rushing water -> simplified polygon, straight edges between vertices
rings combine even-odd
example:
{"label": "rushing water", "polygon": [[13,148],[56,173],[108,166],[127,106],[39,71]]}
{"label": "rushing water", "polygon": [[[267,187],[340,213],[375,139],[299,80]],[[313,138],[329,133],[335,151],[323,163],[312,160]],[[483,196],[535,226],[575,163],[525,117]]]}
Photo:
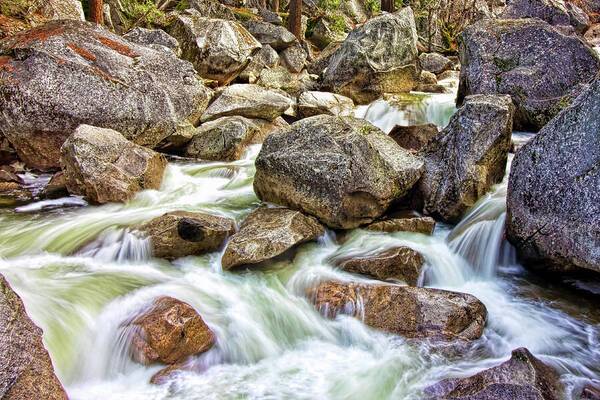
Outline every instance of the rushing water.
{"label": "rushing water", "polygon": [[[454,228],[440,224],[433,236],[410,233],[388,234],[355,230],[340,245],[331,231],[317,242],[302,245],[292,258],[257,269],[232,273],[220,270],[220,253],[181,259],[171,263],[151,258],[148,242],[134,234],[134,225],[173,210],[205,211],[241,220],[260,203],[252,191],[253,161],[259,149],[255,145],[241,161],[229,163],[170,163],[161,190],[142,192],[129,203],[42,211],[38,204],[0,214],[0,270],[23,299],[31,316],[44,330],[44,340],[61,379],[72,399],[419,399],[422,388],[445,377],[466,376],[501,362],[517,347],[523,346],[559,370],[571,399],[583,384],[600,376],[599,318],[595,304],[569,292],[536,282],[518,265],[512,247],[504,239],[506,181],[493,188]],[[328,262],[332,257],[358,255],[399,245],[407,245],[424,254],[428,268],[421,280],[424,285],[474,294],[486,304],[489,314],[483,337],[459,353],[437,351],[428,345],[405,342],[402,338],[371,330],[353,318],[341,316],[334,320],[323,319],[303,297],[305,289],[321,279],[365,279],[335,270]],[[154,297],[167,294],[187,302],[197,309],[217,336],[217,347],[191,360],[191,372],[183,372],[164,385],[150,385],[148,379],[162,367],[144,367],[130,361],[122,324],[140,312]],[[434,95],[412,102],[379,101],[356,112],[388,131],[395,124],[434,122],[444,125],[454,110],[452,95]]]}

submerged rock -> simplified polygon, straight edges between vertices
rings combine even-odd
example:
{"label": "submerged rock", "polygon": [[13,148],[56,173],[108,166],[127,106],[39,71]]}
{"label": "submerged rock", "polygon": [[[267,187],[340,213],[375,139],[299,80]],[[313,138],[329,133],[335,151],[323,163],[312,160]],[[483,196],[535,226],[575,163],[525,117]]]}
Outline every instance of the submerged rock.
{"label": "submerged rock", "polygon": [[409,215],[409,216],[394,217],[374,222],[365,227],[366,230],[384,232],[409,232],[420,233],[429,235],[433,234],[435,226],[435,219],[429,217]]}
{"label": "submerged rock", "polygon": [[314,301],[317,308],[328,317],[333,317],[339,314],[347,314],[357,317],[362,317],[362,321],[370,327],[409,338],[427,338],[440,341],[463,340],[473,340],[482,336],[487,314],[485,306],[472,295],[435,289],[410,287],[387,284],[368,284],[328,281],[320,284],[308,292],[309,297]]}
{"label": "submerged rock", "polygon": [[512,163],[508,186],[507,205],[507,237],[516,246],[520,256],[528,264],[542,270],[565,272],[581,269],[600,272],[600,171],[600,119],[600,81],[596,80],[573,103],[550,122],[532,139],[517,152]]}
{"label": "submerged rock", "polygon": [[413,12],[407,7],[396,13],[385,13],[368,21],[363,25],[351,31],[339,49],[332,55],[326,70],[323,74],[323,84],[324,88],[351,98],[358,104],[368,103],[376,99],[385,93],[393,93],[408,92],[416,87],[420,76],[417,47],[417,36]]}
{"label": "submerged rock", "polygon": [[505,173],[508,154],[510,148],[514,107],[509,96],[485,95],[474,95],[466,98],[463,105],[452,117],[447,127],[424,147],[421,153],[425,161],[425,171],[419,185],[425,212],[438,216],[447,221],[458,222],[465,211],[490,189],[492,185],[501,181]]}
{"label": "submerged rock", "polygon": [[428,142],[439,134],[438,128],[435,124],[430,123],[421,125],[405,126],[397,125],[387,134],[402,147],[409,150],[419,151],[428,144]]}
{"label": "submerged rock", "polygon": [[224,117],[202,124],[196,131],[186,148],[185,153],[186,156],[205,160],[224,161],[231,161],[238,160],[259,132],[258,126],[254,124],[252,120],[238,116]]}
{"label": "submerged rock", "polygon": [[600,62],[595,52],[578,37],[564,35],[546,22],[536,19],[520,19],[518,20],[482,20],[466,28],[462,34],[459,47],[461,63],[460,81],[457,101],[460,105],[465,97],[472,94],[507,94],[511,96],[516,108],[514,126],[516,130],[540,129],[569,103],[571,97],[579,93],[578,85],[590,82],[598,73]]}
{"label": "submerged rock", "polygon": [[294,102],[286,96],[275,91],[266,89],[258,85],[250,84],[235,84],[226,88],[210,105],[202,116],[202,122],[210,121],[225,116],[242,116],[248,118],[257,118],[272,121],[283,114],[287,109],[293,106]]}
{"label": "submerged rock", "polygon": [[178,16],[168,32],[179,41],[182,51],[182,57],[192,63],[199,74],[204,78],[218,81],[222,85],[228,84],[239,75],[249,62],[253,54],[262,46],[243,26],[236,22],[222,19],[204,18],[197,10],[188,10]]}
{"label": "submerged rock", "polygon": [[145,365],[160,362],[167,364],[173,364],[182,361],[189,356],[202,353],[212,348],[216,341],[215,335],[205,323],[199,314],[188,304],[171,297],[164,296],[156,299],[152,305],[140,315],[128,323],[125,328],[130,332],[130,348],[131,356],[135,361]]}
{"label": "submerged rock", "polygon": [[0,371],[0,398],[7,400],[45,399],[52,400],[67,400],[67,394],[55,374],[51,359],[43,344],[42,337],[43,332],[28,316],[21,298],[13,291],[4,277],[0,274],[0,357],[2,364]]}
{"label": "submerged rock", "polygon": [[218,250],[223,245],[227,238],[235,232],[235,223],[232,219],[203,213],[178,211],[167,213],[142,225],[137,229],[150,239],[153,255],[158,258],[173,259],[193,255],[197,255]]}
{"label": "submerged rock", "polygon": [[20,205],[31,202],[34,198],[34,196],[30,189],[26,187],[27,186],[20,182],[10,181],[0,181],[0,207],[10,207]]}
{"label": "submerged rock", "polygon": [[325,233],[323,226],[314,218],[295,211],[283,208],[259,208],[248,215],[241,227],[239,232],[232,236],[226,247],[222,260],[222,267],[226,270],[239,266],[259,263],[282,254],[286,251],[299,244],[316,239]]}
{"label": "submerged rock", "polygon": [[80,125],[66,141],[62,147],[60,160],[64,174],[66,185],[70,193],[84,196],[93,203],[123,202],[132,198],[137,192],[147,189],[159,189],[167,163],[165,157],[149,149],[137,145],[129,141],[117,131],[85,125]]}
{"label": "submerged rock", "polygon": [[410,248],[401,246],[372,254],[354,257],[347,259],[335,260],[335,265],[340,268],[348,272],[368,275],[380,280],[393,280],[404,281],[410,286],[416,286],[425,262],[421,254]]}
{"label": "submerged rock", "polygon": [[304,118],[321,114],[325,114],[338,116],[351,115],[354,108],[354,103],[350,98],[337,94],[327,92],[313,91],[308,91],[302,93],[298,98],[298,112],[301,118]]}
{"label": "submerged rock", "polygon": [[405,195],[422,175],[423,161],[402,148],[380,130],[364,120],[347,117],[337,117],[320,115],[297,121],[288,128],[274,133],[267,137],[255,162],[256,170],[254,189],[257,195],[263,200],[286,206],[313,215],[330,227],[349,229],[372,221],[383,214],[393,201]]}
{"label": "submerged rock", "polygon": [[198,78],[190,63],[178,59],[172,52],[159,51],[130,42],[94,24],[65,20],[52,22],[0,42],[0,107],[2,114],[0,129],[13,145],[22,160],[34,168],[45,170],[59,167],[60,148],[68,136],[82,123],[117,130],[134,143],[153,147],[171,134],[192,129],[208,103],[209,93]]}
{"label": "submerged rock", "polygon": [[538,18],[554,26],[565,27],[571,26],[579,33],[583,33],[589,24],[589,18],[581,8],[571,2],[567,3],[561,0],[510,0],[499,18],[507,19],[528,18]]}
{"label": "submerged rock", "polygon": [[495,367],[487,369],[477,374],[467,378],[446,379],[426,389],[424,394],[426,399],[486,400],[491,399],[514,400],[558,400],[563,398],[563,392],[558,373],[535,357],[526,348],[520,348],[513,351],[509,360]]}

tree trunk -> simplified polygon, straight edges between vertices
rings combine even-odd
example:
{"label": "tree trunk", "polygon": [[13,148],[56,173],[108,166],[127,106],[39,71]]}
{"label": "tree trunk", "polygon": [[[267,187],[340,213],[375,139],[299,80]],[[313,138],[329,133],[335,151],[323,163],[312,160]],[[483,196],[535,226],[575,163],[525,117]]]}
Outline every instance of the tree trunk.
{"label": "tree trunk", "polygon": [[381,0],[381,7],[382,11],[384,11],[392,13],[394,12],[394,0]]}
{"label": "tree trunk", "polygon": [[290,0],[289,7],[288,26],[288,30],[296,36],[299,40],[303,40],[302,35],[301,23],[302,11],[302,0]]}
{"label": "tree trunk", "polygon": [[276,13],[279,13],[280,1],[278,0],[272,0],[271,3],[272,7],[272,11]]}
{"label": "tree trunk", "polygon": [[97,24],[102,25],[103,23],[103,0],[90,0],[89,3],[89,20]]}

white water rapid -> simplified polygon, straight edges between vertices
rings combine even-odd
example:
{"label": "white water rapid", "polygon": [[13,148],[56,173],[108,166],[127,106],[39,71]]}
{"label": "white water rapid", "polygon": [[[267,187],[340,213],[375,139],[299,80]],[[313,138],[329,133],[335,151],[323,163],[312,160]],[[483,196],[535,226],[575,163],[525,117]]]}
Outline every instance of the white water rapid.
{"label": "white water rapid", "polygon": [[[233,273],[221,271],[219,253],[181,259],[171,263],[151,258],[148,243],[128,228],[172,210],[203,211],[242,220],[259,202],[252,189],[253,161],[259,149],[256,145],[239,161],[228,163],[171,162],[160,190],[142,192],[128,203],[44,211],[32,204],[18,213],[8,210],[0,211],[0,271],[23,299],[32,318],[44,331],[44,339],[60,378],[72,399],[220,399],[354,399],[358,400],[421,399],[421,389],[443,378],[470,375],[507,359],[513,349],[523,346],[559,371],[569,399],[586,383],[600,375],[600,320],[597,305],[566,290],[538,282],[517,263],[513,250],[504,238],[506,182],[498,185],[475,205],[456,228],[439,224],[433,236],[410,233],[379,233],[356,230],[340,245],[331,231],[317,242],[302,245],[291,259],[278,261],[266,267]],[[483,337],[457,354],[435,352],[425,344],[408,343],[400,337],[373,331],[355,319],[341,316],[334,320],[325,319],[303,298],[304,288],[326,277],[359,280],[364,278],[335,270],[328,262],[329,257],[368,253],[399,244],[410,246],[424,255],[428,268],[422,279],[423,285],[471,293],[485,303],[489,313]],[[144,367],[129,360],[122,324],[139,313],[148,302],[160,295],[171,295],[194,306],[217,336],[217,346],[193,360],[194,371],[182,373],[165,385],[151,385],[149,380],[162,366]],[[388,132],[396,124],[433,122],[444,126],[454,110],[453,96],[414,94],[401,101],[378,101],[356,112]]]}

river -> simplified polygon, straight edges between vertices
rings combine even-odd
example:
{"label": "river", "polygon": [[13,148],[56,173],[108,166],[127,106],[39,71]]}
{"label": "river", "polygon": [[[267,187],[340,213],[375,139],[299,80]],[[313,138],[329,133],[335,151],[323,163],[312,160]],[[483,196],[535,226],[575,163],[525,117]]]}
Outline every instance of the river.
{"label": "river", "polygon": [[[69,396],[74,399],[418,399],[423,388],[445,377],[467,376],[506,360],[514,348],[523,346],[559,371],[569,398],[575,398],[582,385],[600,376],[600,316],[594,300],[529,274],[517,261],[514,250],[504,239],[506,182],[497,185],[479,201],[456,227],[438,224],[433,236],[410,233],[378,233],[355,229],[341,245],[330,230],[318,242],[302,245],[294,255],[261,268],[235,272],[222,272],[219,253],[183,258],[172,263],[151,258],[149,243],[127,228],[172,210],[201,211],[234,218],[238,223],[260,203],[252,191],[253,163],[260,146],[251,147],[242,160],[228,163],[194,163],[176,159],[169,164],[161,190],[141,192],[127,204],[77,207],[85,202],[77,198],[25,206],[16,211],[7,208],[0,212],[0,270],[23,300],[32,319],[44,329],[44,341]],[[427,264],[422,285],[474,294],[487,306],[489,317],[483,336],[459,352],[443,352],[424,343],[409,342],[400,337],[371,330],[354,318],[340,316],[335,320],[323,319],[303,297],[304,289],[322,279],[360,280],[365,279],[336,270],[327,261],[332,257],[367,253],[403,244],[423,253]],[[151,385],[149,380],[162,366],[144,367],[129,360],[123,326],[156,296],[171,295],[194,306],[217,336],[217,346],[193,360],[194,371],[181,374],[165,385]],[[356,113],[388,132],[396,123],[407,124],[431,122],[444,126],[454,110],[454,95],[411,95],[358,108]],[[34,183],[48,178],[31,176]]]}

